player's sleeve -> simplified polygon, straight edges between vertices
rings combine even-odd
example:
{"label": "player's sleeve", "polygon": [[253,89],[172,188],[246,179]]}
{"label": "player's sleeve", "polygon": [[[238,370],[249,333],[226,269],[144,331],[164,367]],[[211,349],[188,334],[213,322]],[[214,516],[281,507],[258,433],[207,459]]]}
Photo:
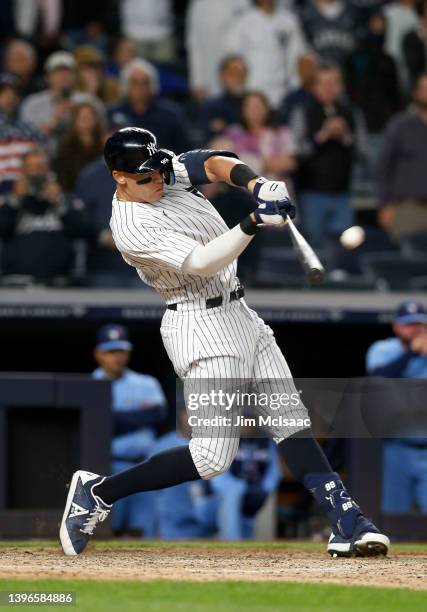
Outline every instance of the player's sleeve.
{"label": "player's sleeve", "polygon": [[145,227],[138,230],[134,225],[134,230],[126,234],[126,237],[121,237],[118,247],[126,259],[130,261],[133,265],[154,265],[158,268],[168,271],[180,271],[183,263],[187,257],[199,243],[191,238],[172,230],[166,229]]}
{"label": "player's sleeve", "polygon": [[205,170],[205,163],[208,158],[215,156],[221,156],[239,159],[237,155],[233,152],[224,150],[200,149],[184,152],[177,158],[177,162],[174,166],[177,182],[188,183],[188,185],[192,185],[197,186],[210,183]]}

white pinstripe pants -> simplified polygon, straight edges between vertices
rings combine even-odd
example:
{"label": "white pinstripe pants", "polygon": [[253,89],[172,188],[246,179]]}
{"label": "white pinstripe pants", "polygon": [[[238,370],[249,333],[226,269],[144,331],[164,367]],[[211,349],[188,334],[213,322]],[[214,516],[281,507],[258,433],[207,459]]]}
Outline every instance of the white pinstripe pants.
{"label": "white pinstripe pants", "polygon": [[[190,379],[217,380],[242,379],[251,381],[256,389],[258,379],[276,379],[277,383],[266,391],[278,391],[289,394],[297,392],[287,363],[275,340],[272,329],[241,299],[210,309],[191,308],[190,304],[186,310],[166,310],[162,320],[161,333],[165,348],[177,374],[185,383]],[[238,437],[215,435],[212,439],[208,436],[198,437],[193,436],[190,442],[190,452],[201,477],[207,479],[226,471],[230,466],[237,452],[239,441]],[[280,406],[275,413],[287,419],[308,419],[308,413],[301,401],[298,406]],[[282,426],[270,427],[270,433],[277,443],[307,426]],[[258,413],[271,414],[270,410],[257,407]]]}

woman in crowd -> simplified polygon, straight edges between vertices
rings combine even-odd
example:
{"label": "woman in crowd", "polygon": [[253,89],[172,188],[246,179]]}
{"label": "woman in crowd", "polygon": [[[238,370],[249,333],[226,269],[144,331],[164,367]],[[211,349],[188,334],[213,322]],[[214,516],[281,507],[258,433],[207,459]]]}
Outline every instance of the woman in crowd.
{"label": "woman in crowd", "polygon": [[266,98],[261,92],[248,92],[243,96],[241,104],[240,123],[227,127],[222,136],[215,140],[215,147],[226,148],[235,151],[243,161],[252,167],[256,172],[280,179],[284,178],[296,170],[296,161],[294,156],[295,148],[293,134],[289,127],[283,125],[275,127],[272,111]]}
{"label": "woman in crowd", "polygon": [[81,170],[90,163],[102,155],[104,140],[104,127],[97,111],[93,105],[87,102],[83,102],[74,106],[70,123],[68,129],[59,145],[57,154],[54,165],[59,181],[64,190],[69,192],[73,191],[76,179]]}

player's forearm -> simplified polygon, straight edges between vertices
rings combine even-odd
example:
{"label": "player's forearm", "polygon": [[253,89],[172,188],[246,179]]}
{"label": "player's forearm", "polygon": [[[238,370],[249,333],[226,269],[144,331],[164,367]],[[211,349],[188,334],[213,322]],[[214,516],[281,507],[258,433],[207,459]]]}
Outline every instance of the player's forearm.
{"label": "player's forearm", "polygon": [[220,156],[214,156],[205,161],[205,167],[206,173],[210,182],[224,182],[232,186],[237,186],[244,187],[252,192],[259,175],[238,159]]}
{"label": "player's forearm", "polygon": [[198,246],[188,255],[183,264],[182,271],[187,274],[193,274],[204,277],[211,277],[231,263],[239,256],[252,240],[254,235],[249,235],[242,231],[241,227],[238,225],[232,229],[215,238],[207,244]]}

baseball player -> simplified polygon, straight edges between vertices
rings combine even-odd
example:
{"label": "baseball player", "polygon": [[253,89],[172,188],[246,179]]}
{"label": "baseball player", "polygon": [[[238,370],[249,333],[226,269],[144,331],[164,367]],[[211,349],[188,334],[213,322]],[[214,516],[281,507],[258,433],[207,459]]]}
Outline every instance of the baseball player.
{"label": "baseball player", "polygon": [[[236,262],[239,255],[265,225],[284,226],[288,215],[292,217],[296,214],[284,182],[270,181],[257,175],[231,151],[195,150],[180,155],[158,148],[155,136],[144,129],[129,127],[115,132],[105,143],[104,157],[117,186],[112,205],[111,229],[116,245],[126,262],[135,268],[143,281],[154,288],[167,303],[161,326],[163,343],[178,376],[186,383],[196,380],[250,380],[255,387],[267,379],[277,381],[277,386],[290,395],[296,393],[290,370],[271,330],[243,300],[244,291],[236,277]],[[114,502],[132,494],[174,486],[182,482],[213,478],[229,468],[236,454],[239,440],[237,435],[197,435],[194,431],[190,443],[155,454],[145,461],[125,471],[109,476],[78,470],[72,477],[60,530],[60,538],[65,555],[77,555],[83,551],[97,524],[106,519]],[[270,431],[286,464],[296,479],[304,483],[329,518],[332,530],[327,549],[333,556],[366,556],[387,554],[390,542],[362,513],[361,509],[352,499],[311,433],[307,408],[299,401],[296,405],[280,406],[276,412],[285,424],[271,426]],[[218,180],[247,189],[253,194],[256,205],[255,211],[230,230],[208,200],[197,190],[197,186]],[[260,413],[268,409],[259,407]]]}

